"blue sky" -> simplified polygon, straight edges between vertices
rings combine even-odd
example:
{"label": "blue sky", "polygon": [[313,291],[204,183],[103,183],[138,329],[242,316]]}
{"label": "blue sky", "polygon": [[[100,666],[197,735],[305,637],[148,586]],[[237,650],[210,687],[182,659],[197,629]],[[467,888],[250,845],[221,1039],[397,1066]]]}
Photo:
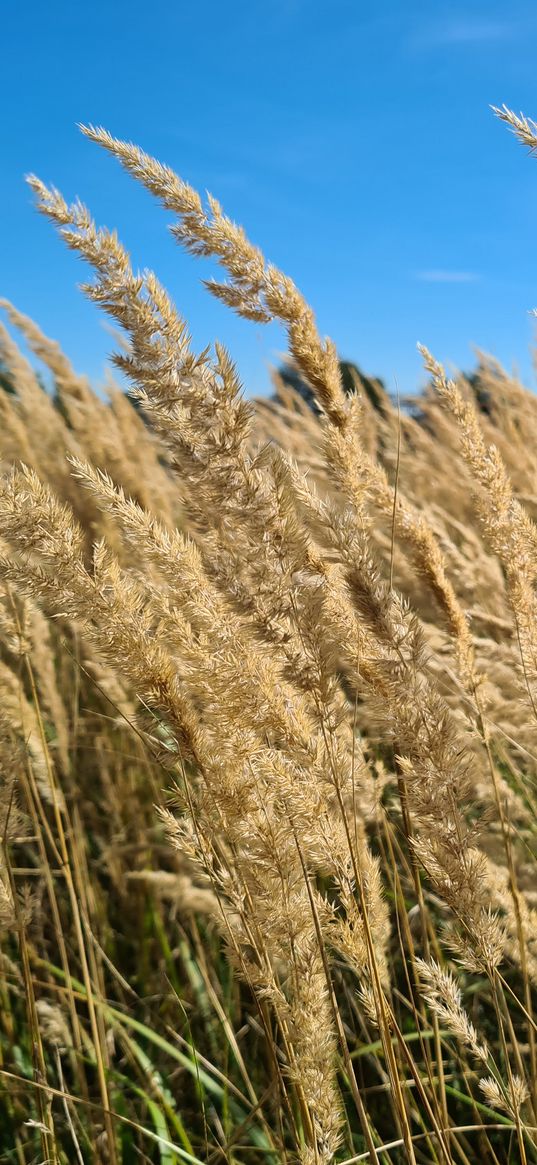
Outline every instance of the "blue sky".
{"label": "blue sky", "polygon": [[334,338],[342,355],[408,393],[424,380],[415,344],[425,342],[438,357],[463,369],[472,366],[472,344],[490,351],[533,384],[531,353],[535,324],[528,312],[537,305],[537,164],[490,113],[489,103],[505,103],[537,119],[537,7],[531,2],[437,3],[433,0],[392,0],[374,5],[355,0],[200,0],[98,0],[77,4],[28,0],[2,6],[0,241],[0,290],[61,343],[77,367],[99,381],[113,342],[98,311],[76,289],[86,273],[34,209],[23,176],[30,171],[86,202],[99,222],[117,228],[139,268],[152,267],[169,289],[200,347],[217,338],[230,347],[249,393],[268,390],[268,366],[285,347],[281,329],[242,322],[210,297],[199,282],[215,268],[180,252],[166,229],[170,217],[107,156],[78,134],[76,122],[92,122],[139,143],[199,188],[210,190],[274,262],[292,276],[314,306],[321,330]]}

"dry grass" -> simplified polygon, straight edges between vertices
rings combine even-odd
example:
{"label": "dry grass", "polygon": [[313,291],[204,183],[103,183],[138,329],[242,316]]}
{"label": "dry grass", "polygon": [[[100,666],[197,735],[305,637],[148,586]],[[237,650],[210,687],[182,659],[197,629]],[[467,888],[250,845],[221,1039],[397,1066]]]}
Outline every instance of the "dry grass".
{"label": "dry grass", "polygon": [[[137,275],[116,234],[96,227],[87,209],[31,178],[38,207],[94,271],[85,291],[126,333],[115,363],[130,380],[132,402],[112,383],[103,401],[34,323],[5,301],[7,315],[53,378],[48,392],[5,328],[1,329],[0,526],[1,843],[0,854],[0,1160],[7,1162],[215,1162],[326,1165],[330,1162],[537,1162],[537,1052],[534,995],[537,986],[536,767],[537,743],[537,483],[537,399],[484,354],[474,377],[452,381],[424,348],[431,383],[423,397],[400,411],[383,391],[345,393],[334,346],[319,336],[313,313],[289,278],[270,265],[212,198],[206,203],[168,168],[101,130],[85,129],[176,216],[171,232],[191,253],[216,259],[228,278],[207,288],[246,319],[284,322],[293,366],[315,394],[316,411],[277,378],[275,400],[248,402],[225,349],[193,353],[186,325],[153,274]],[[534,126],[504,110],[498,113],[533,150]]]}

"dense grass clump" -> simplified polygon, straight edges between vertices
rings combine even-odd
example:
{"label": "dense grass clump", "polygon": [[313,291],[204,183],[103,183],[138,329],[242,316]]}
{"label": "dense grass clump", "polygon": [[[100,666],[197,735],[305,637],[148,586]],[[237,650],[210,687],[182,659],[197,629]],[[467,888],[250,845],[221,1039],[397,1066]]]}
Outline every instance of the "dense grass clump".
{"label": "dense grass clump", "polygon": [[[218,260],[228,281],[208,281],[208,290],[249,320],[285,324],[291,373],[276,375],[274,400],[248,402],[226,350],[193,352],[185,323],[153,273],[136,274],[116,234],[96,227],[87,209],[31,178],[39,208],[94,271],[85,291],[125,332],[115,363],[129,379],[131,399],[111,383],[104,401],[33,322],[4,300],[7,315],[53,378],[50,393],[3,325],[0,332],[0,687],[0,1160],[9,1163],[231,1162],[235,1165],[419,1162],[460,1165],[537,1161],[537,1048],[534,1010],[537,981],[537,595],[537,399],[484,353],[473,376],[451,379],[424,348],[429,384],[423,396],[398,408],[379,381],[363,380],[318,334],[314,314],[290,279],[271,265],[221,209],[140,150],[91,127],[84,133],[111,153],[174,214],[173,235],[189,252]],[[497,110],[531,149],[537,146],[533,123]]]}

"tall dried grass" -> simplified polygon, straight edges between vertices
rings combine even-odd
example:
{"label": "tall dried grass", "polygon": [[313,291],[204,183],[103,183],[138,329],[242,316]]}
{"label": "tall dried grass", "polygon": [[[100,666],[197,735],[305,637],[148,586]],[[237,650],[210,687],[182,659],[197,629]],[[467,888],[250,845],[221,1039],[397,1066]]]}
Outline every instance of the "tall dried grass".
{"label": "tall dried grass", "polygon": [[[3,300],[8,319],[52,377],[51,393],[2,326],[0,683],[1,687],[0,1010],[2,1161],[303,1163],[537,1161],[537,1054],[534,994],[537,984],[536,821],[537,599],[536,461],[537,399],[484,353],[474,377],[450,379],[424,348],[430,383],[423,397],[400,410],[378,385],[373,396],[344,391],[335,347],[320,337],[313,313],[291,280],[271,265],[221,209],[141,150],[90,127],[84,134],[112,154],[176,216],[171,233],[191,253],[216,259],[227,277],[207,289],[246,319],[283,322],[294,367],[316,397],[313,411],[277,376],[275,400],[249,402],[226,350],[193,352],[185,322],[152,272],[139,276],[115,233],[96,227],[87,209],[30,178],[38,207],[94,271],[84,290],[126,333],[114,363],[129,378],[131,401],[112,383],[104,401],[33,322]],[[535,150],[535,126],[504,109],[496,112]]]}

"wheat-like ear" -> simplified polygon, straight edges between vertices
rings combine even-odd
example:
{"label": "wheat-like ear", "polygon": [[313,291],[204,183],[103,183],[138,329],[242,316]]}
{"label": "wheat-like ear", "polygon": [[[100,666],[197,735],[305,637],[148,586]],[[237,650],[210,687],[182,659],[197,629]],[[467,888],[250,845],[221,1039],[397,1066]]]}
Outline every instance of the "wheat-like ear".
{"label": "wheat-like ear", "polygon": [[266,261],[261,251],[248,240],[244,231],[225,215],[216,199],[209,196],[205,209],[198,193],[171,170],[132,144],[116,139],[103,128],[81,127],[86,136],[116,156],[123,166],[170,210],[179,215],[179,223],[171,228],[175,236],[192,254],[214,256],[230,275],[230,284],[220,284],[210,280],[207,285],[210,291],[244,317],[263,323],[276,317],[286,325],[291,352],[317,395],[321,406],[338,428],[345,428],[347,412],[335,347],[329,340],[322,341],[317,329],[313,312],[290,278]]}
{"label": "wheat-like ear", "polygon": [[537,123],[521,114],[517,115],[504,104],[500,108],[492,105],[491,109],[498,118],[510,127],[512,131],[521,143],[529,148],[531,154],[537,152]]}
{"label": "wheat-like ear", "polygon": [[418,346],[426,366],[431,375],[434,388],[457,422],[461,437],[461,452],[481,489],[475,503],[488,542],[502,563],[515,620],[525,683],[534,713],[537,717],[537,601],[534,588],[534,580],[537,574],[537,527],[514,495],[511,482],[497,447],[486,444],[476,411],[472,404],[465,400],[455,383],[447,378],[442,367],[423,346]]}

